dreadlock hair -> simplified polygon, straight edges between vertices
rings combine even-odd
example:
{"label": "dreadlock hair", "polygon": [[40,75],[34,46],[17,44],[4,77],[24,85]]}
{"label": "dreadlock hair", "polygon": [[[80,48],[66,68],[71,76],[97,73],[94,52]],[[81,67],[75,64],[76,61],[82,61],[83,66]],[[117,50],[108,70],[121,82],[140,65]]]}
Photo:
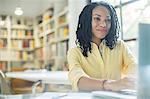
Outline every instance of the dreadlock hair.
{"label": "dreadlock hair", "polygon": [[109,10],[111,18],[111,26],[107,35],[101,40],[105,40],[105,42],[106,46],[107,46],[111,49],[112,49],[116,46],[117,40],[119,36],[120,27],[119,24],[116,12],[113,6],[107,3],[108,2],[100,1],[102,2],[97,2],[91,3],[85,6],[81,12],[79,16],[79,17],[76,33],[77,37],[76,42],[77,47],[79,44],[79,46],[82,50],[82,54],[87,57],[88,57],[88,52],[92,53],[91,52],[92,48],[91,49],[92,33],[92,12],[95,7],[99,6],[103,6],[107,8]]}

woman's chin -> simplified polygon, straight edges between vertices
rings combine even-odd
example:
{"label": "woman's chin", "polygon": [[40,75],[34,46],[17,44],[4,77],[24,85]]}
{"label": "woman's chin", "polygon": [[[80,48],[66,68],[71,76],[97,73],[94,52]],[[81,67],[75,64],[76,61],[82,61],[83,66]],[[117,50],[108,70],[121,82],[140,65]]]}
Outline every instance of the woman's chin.
{"label": "woman's chin", "polygon": [[101,39],[105,38],[106,35],[97,36],[99,37],[97,38]]}

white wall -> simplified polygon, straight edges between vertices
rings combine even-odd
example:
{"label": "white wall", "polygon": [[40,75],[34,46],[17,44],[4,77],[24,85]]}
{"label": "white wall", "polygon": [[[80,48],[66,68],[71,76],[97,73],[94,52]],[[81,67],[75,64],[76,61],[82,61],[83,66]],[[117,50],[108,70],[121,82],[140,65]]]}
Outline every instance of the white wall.
{"label": "white wall", "polygon": [[69,39],[69,48],[75,47],[76,33],[76,31],[78,20],[79,15],[84,6],[87,4],[87,0],[68,0],[68,2],[69,8],[68,6],[69,10],[69,32],[70,30]]}

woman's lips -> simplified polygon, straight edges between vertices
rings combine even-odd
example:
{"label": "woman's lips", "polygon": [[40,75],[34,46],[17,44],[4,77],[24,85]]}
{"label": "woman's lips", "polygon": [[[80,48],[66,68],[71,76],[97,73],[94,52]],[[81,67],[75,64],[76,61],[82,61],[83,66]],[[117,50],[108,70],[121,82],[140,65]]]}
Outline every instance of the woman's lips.
{"label": "woman's lips", "polygon": [[104,32],[106,33],[107,31],[107,29],[97,29],[97,31]]}

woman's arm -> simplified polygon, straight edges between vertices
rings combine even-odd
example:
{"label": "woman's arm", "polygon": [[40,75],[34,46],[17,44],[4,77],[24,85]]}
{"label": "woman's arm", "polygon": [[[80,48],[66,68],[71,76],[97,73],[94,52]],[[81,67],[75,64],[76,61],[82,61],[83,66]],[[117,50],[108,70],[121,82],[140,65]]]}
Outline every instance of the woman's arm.
{"label": "woman's arm", "polygon": [[78,82],[78,87],[80,91],[89,91],[100,90],[115,91],[119,91],[125,89],[134,89],[135,87],[135,80],[131,78],[124,78],[120,80],[102,80],[86,77],[81,77]]}
{"label": "woman's arm", "polygon": [[99,90],[103,90],[104,84],[106,80],[101,80],[93,78],[85,77],[81,77],[78,82],[78,87],[80,91],[90,91]]}
{"label": "woman's arm", "polygon": [[107,80],[104,84],[104,89],[110,91],[119,91],[125,89],[135,89],[136,81],[134,78],[125,77],[125,78],[118,80]]}

